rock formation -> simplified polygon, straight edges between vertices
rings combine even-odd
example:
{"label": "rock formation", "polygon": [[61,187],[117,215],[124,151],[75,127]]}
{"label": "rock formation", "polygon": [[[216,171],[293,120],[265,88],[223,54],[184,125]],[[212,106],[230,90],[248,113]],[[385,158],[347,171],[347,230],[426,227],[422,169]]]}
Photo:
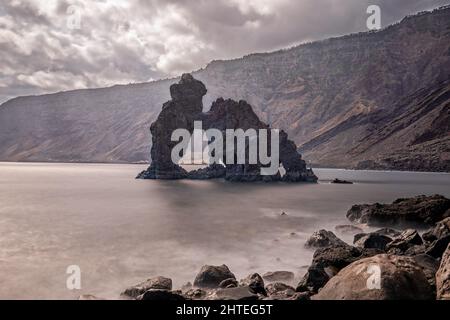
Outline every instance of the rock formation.
{"label": "rock formation", "polygon": [[[258,141],[260,138],[259,129],[267,129],[268,150],[270,150],[271,133],[269,126],[261,121],[247,102],[243,101],[236,102],[230,99],[226,100],[220,98],[215,101],[207,113],[202,112],[203,106],[202,99],[207,91],[203,83],[195,79],[189,74],[184,74],[179,83],[171,86],[170,91],[172,99],[164,104],[158,119],[151,125],[152,141],[152,148],[151,152],[152,162],[150,167],[139,175],[138,178],[149,179],[205,179],[224,178],[229,181],[241,181],[245,182],[264,181],[309,182],[316,182],[317,178],[311,170],[307,168],[306,163],[297,151],[297,145],[288,139],[288,135],[282,130],[279,134],[279,162],[278,167],[282,165],[286,173],[282,176],[279,171],[273,175],[262,175],[260,170],[263,166],[259,161],[255,164],[251,163],[248,158],[249,144],[245,144],[246,158],[244,164],[229,164],[223,165],[215,163],[206,168],[200,169],[189,173],[171,160],[172,150],[179,143],[171,141],[172,133],[177,129],[186,129],[192,134],[194,130],[194,121],[201,121],[203,130],[214,129],[219,130],[226,138],[226,130],[231,129],[235,130],[240,129],[244,131],[254,128]],[[222,154],[226,155],[226,140]],[[237,155],[237,149],[234,154],[236,159]]]}

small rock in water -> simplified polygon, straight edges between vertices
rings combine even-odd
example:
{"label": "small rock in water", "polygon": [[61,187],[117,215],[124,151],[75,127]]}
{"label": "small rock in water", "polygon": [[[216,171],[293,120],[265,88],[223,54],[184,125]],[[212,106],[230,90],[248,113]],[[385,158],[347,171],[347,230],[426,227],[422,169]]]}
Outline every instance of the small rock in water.
{"label": "small rock in water", "polygon": [[337,184],[353,184],[353,182],[345,180],[342,180],[337,178],[335,179],[330,183]]}
{"label": "small rock in water", "polygon": [[219,285],[219,288],[226,288],[237,287],[239,285],[236,279],[232,278],[228,278],[230,279],[223,280]]}
{"label": "small rock in water", "polygon": [[240,285],[249,287],[255,294],[261,294],[265,296],[267,295],[263,278],[257,273],[255,273],[248,276],[240,281]]}

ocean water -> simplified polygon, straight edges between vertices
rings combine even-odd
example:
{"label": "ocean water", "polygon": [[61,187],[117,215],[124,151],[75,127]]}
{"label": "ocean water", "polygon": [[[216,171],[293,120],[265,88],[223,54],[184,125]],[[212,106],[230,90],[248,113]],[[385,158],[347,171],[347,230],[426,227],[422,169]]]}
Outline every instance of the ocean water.
{"label": "ocean water", "polygon": [[[426,194],[440,194],[450,197],[450,175],[438,173],[384,172],[315,169],[321,181],[317,184],[237,184],[220,181],[145,181],[133,179],[145,166],[133,165],[0,163],[0,299],[74,299],[83,294],[92,294],[107,298],[117,298],[125,288],[151,277],[160,275],[172,278],[176,289],[188,281],[192,281],[203,264],[227,264],[239,279],[251,273],[281,270],[293,271],[299,279],[310,264],[313,252],[304,248],[305,239],[313,232],[320,229],[334,230],[336,225],[349,223],[344,214],[354,203],[391,202],[397,198]],[[67,268],[72,264],[81,268],[81,290],[70,291],[66,288]],[[336,185],[328,183],[335,178],[354,180],[355,185]],[[352,236],[336,234],[350,243]]]}

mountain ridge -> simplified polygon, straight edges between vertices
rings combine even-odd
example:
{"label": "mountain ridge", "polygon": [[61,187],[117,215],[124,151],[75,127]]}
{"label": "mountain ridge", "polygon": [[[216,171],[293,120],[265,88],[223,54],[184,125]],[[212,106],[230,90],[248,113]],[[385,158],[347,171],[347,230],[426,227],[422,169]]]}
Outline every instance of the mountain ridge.
{"label": "mountain ridge", "polygon": [[[391,108],[395,102],[412,95],[420,89],[430,88],[449,79],[450,71],[450,6],[435,10],[406,17],[402,21],[377,32],[357,33],[299,45],[269,53],[258,53],[231,60],[216,60],[192,74],[207,85],[209,92],[204,102],[208,108],[217,97],[247,100],[261,119],[273,126],[286,130],[298,145],[309,146],[319,137],[356,116],[367,122],[375,115]],[[108,162],[143,162],[148,160],[150,148],[148,128],[159,112],[160,105],[169,99],[167,89],[177,79],[166,79],[153,82],[111,86],[106,88],[74,90],[39,96],[18,97],[3,103],[0,108],[0,160],[17,161]],[[316,151],[303,147],[305,160],[322,165],[344,167],[358,167],[358,163],[340,160],[335,154],[348,152],[342,145],[356,146],[358,141],[353,137],[364,133],[360,126],[353,126],[350,133],[332,144],[317,144]],[[434,168],[423,167],[414,169],[434,170]],[[436,169],[446,167],[439,164]]]}

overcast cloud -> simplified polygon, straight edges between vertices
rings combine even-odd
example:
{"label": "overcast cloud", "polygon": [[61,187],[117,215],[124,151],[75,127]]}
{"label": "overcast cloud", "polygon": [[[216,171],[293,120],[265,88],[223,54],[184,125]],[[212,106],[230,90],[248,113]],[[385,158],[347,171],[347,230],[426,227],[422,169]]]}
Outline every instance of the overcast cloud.
{"label": "overcast cloud", "polygon": [[[118,84],[146,81],[174,76],[203,67],[212,60],[236,58],[250,53],[270,51],[313,40],[360,31],[366,31],[367,8],[370,3],[381,6],[383,27],[399,20],[406,15],[448,4],[448,0],[191,0],[0,0],[0,102],[19,95],[39,94],[66,90],[107,86]],[[72,29],[76,24],[78,13],[80,18],[80,28]]]}

